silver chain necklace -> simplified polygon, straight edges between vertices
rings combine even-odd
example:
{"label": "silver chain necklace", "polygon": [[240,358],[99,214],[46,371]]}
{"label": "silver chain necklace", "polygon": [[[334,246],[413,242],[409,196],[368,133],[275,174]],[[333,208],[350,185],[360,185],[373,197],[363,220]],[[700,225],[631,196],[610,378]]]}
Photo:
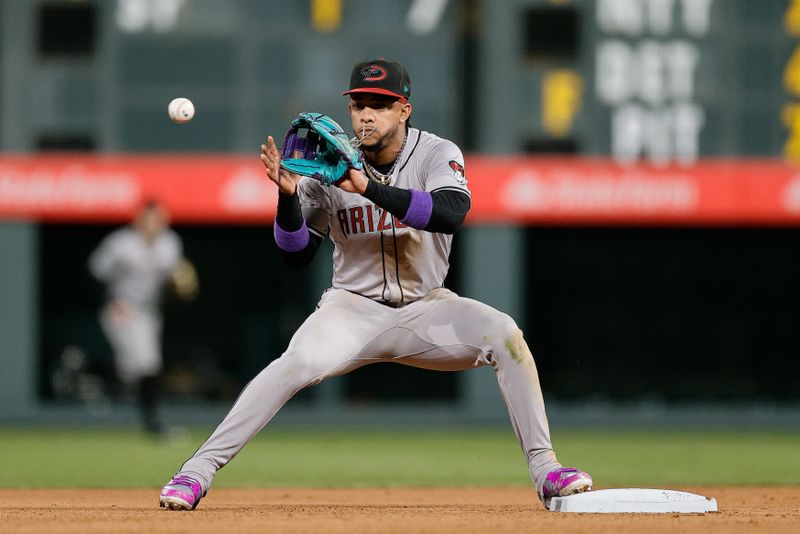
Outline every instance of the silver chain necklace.
{"label": "silver chain necklace", "polygon": [[397,156],[388,172],[384,174],[380,172],[371,165],[364,156],[362,150],[362,160],[366,173],[370,179],[382,184],[387,184],[391,181],[391,177],[401,157],[408,138],[407,131],[404,136],[404,139]]}

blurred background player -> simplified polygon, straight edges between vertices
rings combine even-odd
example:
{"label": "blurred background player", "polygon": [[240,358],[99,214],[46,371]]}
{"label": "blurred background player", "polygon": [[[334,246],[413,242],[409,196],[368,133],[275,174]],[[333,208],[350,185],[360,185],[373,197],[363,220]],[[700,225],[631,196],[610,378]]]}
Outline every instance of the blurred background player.
{"label": "blurred background player", "polygon": [[163,320],[160,307],[163,289],[170,285],[179,298],[190,300],[195,297],[198,287],[196,273],[191,263],[183,257],[181,238],[168,226],[168,219],[164,207],[154,201],[149,201],[140,208],[131,224],[112,232],[102,241],[89,258],[89,268],[94,277],[106,286],[106,301],[100,311],[101,326],[112,348],[117,377],[126,389],[133,390],[137,398],[146,431],[157,436],[163,434],[165,430],[157,409],[160,390],[159,378],[162,368],[161,335]]}

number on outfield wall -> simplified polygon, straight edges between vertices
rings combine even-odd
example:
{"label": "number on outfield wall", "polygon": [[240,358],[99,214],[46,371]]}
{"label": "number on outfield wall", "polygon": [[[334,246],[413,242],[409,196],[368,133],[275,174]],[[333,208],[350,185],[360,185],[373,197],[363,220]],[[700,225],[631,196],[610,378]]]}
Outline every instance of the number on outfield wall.
{"label": "number on outfield wall", "polygon": [[177,24],[180,11],[187,0],[117,0],[117,8],[115,14],[115,20],[118,27],[123,31],[129,33],[138,33],[150,30],[163,33],[172,30]]}

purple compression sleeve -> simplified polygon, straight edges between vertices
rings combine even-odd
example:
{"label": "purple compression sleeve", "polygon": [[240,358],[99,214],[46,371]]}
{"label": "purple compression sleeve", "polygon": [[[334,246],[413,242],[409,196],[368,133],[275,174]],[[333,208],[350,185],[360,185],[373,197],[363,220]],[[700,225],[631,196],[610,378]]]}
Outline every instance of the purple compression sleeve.
{"label": "purple compression sleeve", "polygon": [[430,193],[411,189],[411,200],[407,211],[401,222],[415,229],[424,229],[430,220],[433,208],[433,201]]}
{"label": "purple compression sleeve", "polygon": [[297,252],[304,249],[309,244],[309,232],[304,220],[301,227],[298,230],[291,232],[285,230],[280,227],[276,218],[274,226],[274,233],[275,241],[279,248],[287,252]]}

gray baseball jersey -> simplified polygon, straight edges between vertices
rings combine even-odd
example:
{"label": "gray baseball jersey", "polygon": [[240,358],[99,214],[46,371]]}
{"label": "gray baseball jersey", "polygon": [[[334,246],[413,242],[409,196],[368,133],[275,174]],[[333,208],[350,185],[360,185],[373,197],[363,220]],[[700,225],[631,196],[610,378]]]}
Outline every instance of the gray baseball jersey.
{"label": "gray baseball jersey", "polygon": [[[408,227],[390,214],[364,197],[321,185],[316,179],[304,178],[299,187],[300,201],[309,230],[321,237],[330,237],[335,246],[333,257],[333,288],[341,288],[374,300],[402,304],[412,302],[424,296],[437,287],[441,287],[447,274],[453,235],[427,232]],[[460,150],[453,142],[411,127],[405,145],[388,184],[399,188],[430,192],[447,189],[469,192],[463,170],[464,159]]]}
{"label": "gray baseball jersey", "polygon": [[[537,491],[541,494],[547,474],[560,466],[553,451],[536,366],[520,329],[509,316],[481,302],[459,296],[442,286],[447,270],[452,236],[411,229],[362,196],[304,179],[298,191],[308,230],[320,236],[329,236],[335,244],[333,286],[323,294],[317,307],[296,332],[283,355],[271,363],[244,388],[231,410],[207,440],[181,468],[180,473],[197,479],[207,491],[216,472],[232,459],[298,390],[371,363],[390,362],[439,371],[455,371],[492,366]],[[412,127],[389,185],[431,192],[442,189],[454,189],[468,193],[461,152],[453,143]]]}

